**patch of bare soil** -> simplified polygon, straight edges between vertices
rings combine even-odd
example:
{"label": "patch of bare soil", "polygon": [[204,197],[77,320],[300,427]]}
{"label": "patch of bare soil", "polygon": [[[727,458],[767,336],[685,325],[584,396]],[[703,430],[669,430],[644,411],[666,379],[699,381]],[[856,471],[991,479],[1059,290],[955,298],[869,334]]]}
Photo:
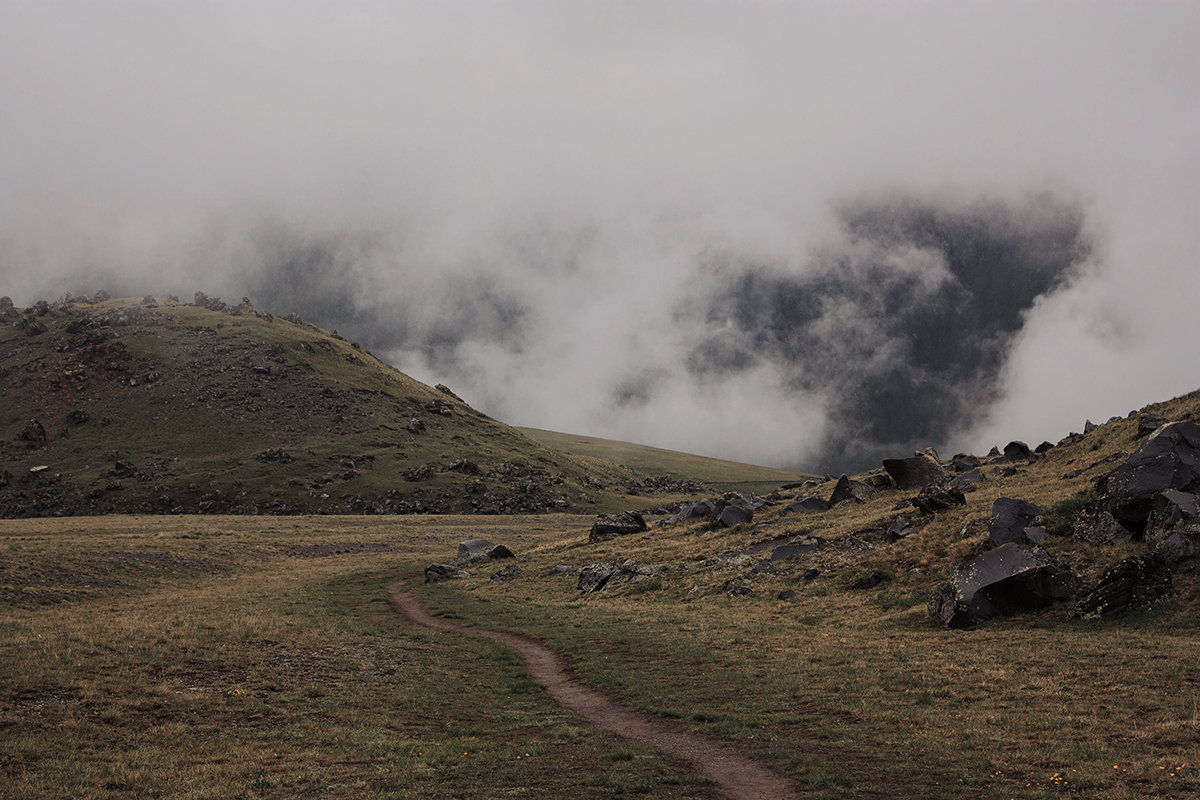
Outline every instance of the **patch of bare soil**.
{"label": "patch of bare soil", "polygon": [[626,709],[601,693],[584,685],[569,674],[562,660],[542,643],[521,635],[464,626],[432,616],[412,595],[403,591],[401,581],[388,586],[386,590],[393,609],[413,622],[440,630],[488,638],[511,647],[517,651],[533,679],[542,684],[556,701],[578,713],[592,724],[691,762],[699,772],[713,779],[731,800],[794,800],[798,796],[789,782],[725,743],[683,730],[670,722]]}

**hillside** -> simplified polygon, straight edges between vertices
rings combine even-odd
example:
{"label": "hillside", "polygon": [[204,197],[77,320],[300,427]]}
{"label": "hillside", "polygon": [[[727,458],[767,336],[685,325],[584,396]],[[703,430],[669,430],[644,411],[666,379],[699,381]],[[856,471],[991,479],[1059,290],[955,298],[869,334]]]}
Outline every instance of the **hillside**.
{"label": "hillside", "polygon": [[0,301],[0,517],[113,513],[489,513],[599,510],[646,503],[646,496],[684,487],[593,459],[557,452],[478,412],[444,387],[431,388],[380,362],[357,345],[291,316],[285,320],[256,310],[247,300],[234,307],[198,294],[192,305],[173,298],[115,299],[70,297],[20,310]]}
{"label": "hillside", "polygon": [[568,453],[595,458],[621,465],[649,475],[669,476],[680,479],[698,481],[720,491],[769,492],[785,484],[804,481],[817,476],[781,469],[752,465],[616,440],[521,427],[519,430],[530,438],[550,448]]}

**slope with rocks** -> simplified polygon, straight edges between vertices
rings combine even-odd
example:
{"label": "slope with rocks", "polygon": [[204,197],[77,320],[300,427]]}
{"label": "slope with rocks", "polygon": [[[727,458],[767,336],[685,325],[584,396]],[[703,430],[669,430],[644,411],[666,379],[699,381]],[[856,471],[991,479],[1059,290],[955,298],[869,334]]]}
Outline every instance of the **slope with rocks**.
{"label": "slope with rocks", "polygon": [[171,298],[111,299],[101,293],[97,298],[65,298],[20,309],[0,299],[0,517],[118,513],[490,513],[603,510],[683,487],[597,460],[559,453],[476,411],[445,387],[429,387],[386,365],[355,344],[291,316],[282,319],[257,310],[245,299],[236,307],[198,293],[193,304]]}

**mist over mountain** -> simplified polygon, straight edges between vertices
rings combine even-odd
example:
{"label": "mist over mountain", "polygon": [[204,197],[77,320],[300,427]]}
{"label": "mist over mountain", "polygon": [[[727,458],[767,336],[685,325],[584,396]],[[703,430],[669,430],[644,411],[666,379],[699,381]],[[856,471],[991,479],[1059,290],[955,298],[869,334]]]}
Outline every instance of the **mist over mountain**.
{"label": "mist over mountain", "polygon": [[593,434],[758,463],[839,469],[924,445],[975,451],[1018,437],[1036,441],[1196,387],[1196,368],[1171,354],[1200,334],[1197,208],[1200,204],[1200,5],[1176,2],[816,4],[769,3],[361,3],[348,8],[257,0],[237,4],[0,3],[0,291],[20,304],[103,288],[116,295],[208,293],[329,326],[421,380],[447,383],[481,411],[514,424]]}

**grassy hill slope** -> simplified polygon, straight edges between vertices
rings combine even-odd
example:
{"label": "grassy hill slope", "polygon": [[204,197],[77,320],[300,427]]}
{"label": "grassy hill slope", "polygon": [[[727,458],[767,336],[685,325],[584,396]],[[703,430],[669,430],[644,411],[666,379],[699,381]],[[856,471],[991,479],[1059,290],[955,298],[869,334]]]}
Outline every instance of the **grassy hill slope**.
{"label": "grassy hill slope", "polygon": [[523,427],[517,429],[532,439],[550,448],[577,455],[587,456],[618,464],[651,475],[667,475],[677,478],[700,482],[722,491],[769,492],[784,484],[806,480],[817,476],[793,471],[747,464],[621,441]]}
{"label": "grassy hill slope", "polygon": [[555,451],[476,411],[455,396],[413,380],[344,339],[294,318],[284,319],[198,297],[201,306],[150,297],[143,300],[64,301],[1,311],[0,330],[0,516],[113,513],[367,513],[583,511],[629,505],[628,494],[649,495],[672,487],[608,463]]}

